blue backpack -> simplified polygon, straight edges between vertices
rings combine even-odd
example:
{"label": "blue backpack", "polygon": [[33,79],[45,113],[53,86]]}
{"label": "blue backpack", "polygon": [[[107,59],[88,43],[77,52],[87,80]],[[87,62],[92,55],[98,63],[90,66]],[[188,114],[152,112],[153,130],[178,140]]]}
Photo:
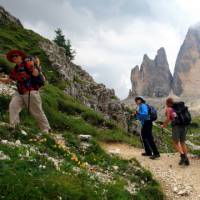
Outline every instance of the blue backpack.
{"label": "blue backpack", "polygon": [[157,110],[152,106],[147,104],[148,108],[149,115],[150,117],[150,121],[156,121],[157,119]]}

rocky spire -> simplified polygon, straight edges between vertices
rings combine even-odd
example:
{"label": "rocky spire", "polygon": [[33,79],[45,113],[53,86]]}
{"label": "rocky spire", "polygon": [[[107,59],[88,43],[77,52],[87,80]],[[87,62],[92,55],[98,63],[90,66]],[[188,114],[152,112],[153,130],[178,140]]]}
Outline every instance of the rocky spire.
{"label": "rocky spire", "polygon": [[159,97],[168,96],[170,92],[171,88],[172,78],[171,72],[170,72],[166,54],[164,48],[160,48],[157,52],[157,54],[154,60],[152,60],[145,54],[143,58],[143,61],[140,68],[137,66],[133,69],[131,73],[132,91],[130,94],[133,96],[140,95],[151,97]]}

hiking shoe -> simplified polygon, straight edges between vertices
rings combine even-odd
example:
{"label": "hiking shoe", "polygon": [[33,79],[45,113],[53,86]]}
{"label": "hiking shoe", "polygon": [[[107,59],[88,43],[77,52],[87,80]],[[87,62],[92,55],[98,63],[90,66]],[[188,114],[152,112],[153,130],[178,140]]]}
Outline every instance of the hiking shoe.
{"label": "hiking shoe", "polygon": [[152,154],[144,153],[142,153],[142,156],[152,156]]}
{"label": "hiking shoe", "polygon": [[179,165],[184,165],[185,164],[185,160],[181,158],[180,162],[179,160]]}
{"label": "hiking shoe", "polygon": [[153,160],[154,160],[160,157],[160,154],[156,155],[154,155],[149,158]]}
{"label": "hiking shoe", "polygon": [[180,155],[181,159],[179,162],[179,165],[184,165],[185,163],[186,158],[185,154],[182,154]]}
{"label": "hiking shoe", "polygon": [[185,165],[188,166],[190,165],[189,158],[188,160],[187,156],[184,162]]}

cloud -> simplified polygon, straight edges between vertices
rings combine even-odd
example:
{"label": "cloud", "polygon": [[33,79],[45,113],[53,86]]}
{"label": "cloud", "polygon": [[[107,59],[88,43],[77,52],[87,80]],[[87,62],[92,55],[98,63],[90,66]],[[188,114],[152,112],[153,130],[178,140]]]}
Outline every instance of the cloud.
{"label": "cloud", "polygon": [[16,3],[11,0],[0,0],[0,3],[14,15],[20,18],[25,26],[38,32],[44,36],[53,39],[55,29],[61,27],[66,35],[71,39],[72,43],[76,50],[77,54],[75,62],[83,66],[83,68],[93,75],[98,82],[102,82],[111,88],[115,89],[118,96],[124,98],[128,95],[128,91],[131,87],[130,82],[130,73],[133,66],[141,64],[143,55],[146,53],[153,59],[157,51],[161,47],[165,47],[171,71],[173,71],[177,54],[189,26],[197,22],[200,17],[198,10],[200,3],[198,0],[142,0],[138,1],[134,0],[103,0],[99,1],[95,0],[39,0],[18,0]]}

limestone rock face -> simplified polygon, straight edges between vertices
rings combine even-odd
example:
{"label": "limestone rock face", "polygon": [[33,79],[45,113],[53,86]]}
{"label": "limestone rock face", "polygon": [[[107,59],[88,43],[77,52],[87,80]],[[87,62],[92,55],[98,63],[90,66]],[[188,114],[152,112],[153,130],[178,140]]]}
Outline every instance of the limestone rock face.
{"label": "limestone rock face", "polygon": [[105,85],[96,83],[90,75],[84,70],[79,66],[71,62],[66,56],[63,48],[59,47],[54,43],[50,41],[46,40],[41,42],[40,41],[40,46],[44,51],[48,57],[52,67],[57,70],[59,74],[61,79],[67,81],[68,86],[65,90],[66,93],[74,97],[89,107],[104,114],[105,118],[110,119],[117,121],[120,126],[127,129],[127,125],[126,118],[124,112],[124,108],[120,101],[115,95],[115,90],[106,88]]}
{"label": "limestone rock face", "polygon": [[166,55],[164,48],[160,48],[157,52],[157,54],[154,60],[152,60],[146,55],[144,55],[142,64],[141,65],[140,70],[138,65],[133,69],[131,73],[132,91],[130,91],[129,96],[135,96],[140,95],[150,97],[164,97],[169,95],[171,88],[172,80],[172,76],[169,67]]}
{"label": "limestone rock face", "polygon": [[179,52],[176,62],[174,74],[173,85],[173,93],[179,96],[181,95],[184,96],[200,96],[200,90],[198,89],[200,86],[200,25],[198,25],[198,26],[190,28],[182,45]]}
{"label": "limestone rock face", "polygon": [[21,27],[23,27],[20,21],[9,13],[1,6],[0,7],[0,25],[5,24],[11,24],[11,23]]}

